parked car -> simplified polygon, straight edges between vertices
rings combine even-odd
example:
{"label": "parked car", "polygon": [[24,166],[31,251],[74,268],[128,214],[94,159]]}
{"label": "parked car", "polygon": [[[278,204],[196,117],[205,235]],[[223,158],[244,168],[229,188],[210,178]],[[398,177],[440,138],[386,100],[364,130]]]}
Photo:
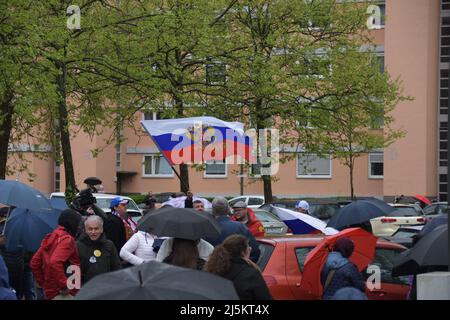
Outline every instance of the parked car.
{"label": "parked car", "polygon": [[372,228],[372,232],[375,236],[382,237],[388,237],[393,235],[400,227],[408,225],[422,225],[426,223],[426,220],[420,207],[414,204],[413,205],[401,204],[392,205],[397,209],[389,215],[375,218],[370,220]]}
{"label": "parked car", "polygon": [[264,227],[266,235],[281,234],[286,234],[288,231],[288,226],[276,215],[268,211],[261,209],[253,209],[254,212],[257,219],[260,220]]}
{"label": "parked car", "polygon": [[[260,245],[261,253],[258,263],[264,278],[274,299],[289,300],[294,300],[315,299],[301,286],[302,273],[307,254],[323,240],[323,236],[307,235],[293,235],[295,236],[273,237],[267,237],[258,239]],[[375,258],[372,264],[378,266],[381,272],[381,287],[378,289],[366,290],[366,294],[370,300],[405,300],[410,289],[408,277],[392,277],[391,272],[395,258],[406,248],[398,244],[378,239]],[[366,279],[368,276],[364,271],[363,275]]]}
{"label": "parked car", "polygon": [[246,196],[241,196],[230,199],[228,202],[231,207],[236,203],[239,201],[244,201],[247,205],[247,207],[252,208],[257,208],[264,204],[264,196],[256,195],[244,195]]}
{"label": "parked car", "polygon": [[[94,193],[93,195],[96,199],[97,203],[95,204],[107,213],[111,212],[110,205],[112,199],[119,196],[130,201],[127,206],[127,211],[134,221],[136,222],[143,216],[143,212],[137,205],[132,198],[124,196],[112,194]],[[50,201],[54,207],[63,210],[68,208],[67,204],[66,204],[63,192],[54,192],[56,193],[51,193],[50,197]]]}
{"label": "parked car", "polygon": [[[328,202],[309,202],[309,209],[310,215],[315,217],[327,223],[331,218],[334,215],[339,211],[341,207],[338,203]],[[263,204],[260,208],[268,211],[274,213],[274,207],[279,207],[292,210],[295,210],[295,205],[299,200],[286,200],[284,201],[276,202],[269,204]]]}
{"label": "parked car", "polygon": [[423,210],[423,212],[425,216],[427,221],[431,220],[437,216],[441,215],[442,214],[448,214],[449,209],[448,202],[436,202],[426,206]]}
{"label": "parked car", "polygon": [[414,237],[423,229],[424,225],[420,225],[416,226],[404,226],[399,228],[392,236],[388,237],[382,237],[385,239],[391,242],[397,243],[402,245],[408,248],[411,248],[413,243]]}

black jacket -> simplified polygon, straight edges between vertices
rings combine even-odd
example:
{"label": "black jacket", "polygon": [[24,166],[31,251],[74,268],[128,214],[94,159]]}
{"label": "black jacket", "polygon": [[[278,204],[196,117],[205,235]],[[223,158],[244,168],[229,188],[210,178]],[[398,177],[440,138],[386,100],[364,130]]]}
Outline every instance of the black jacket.
{"label": "black jacket", "polygon": [[126,242],[127,241],[125,228],[121,219],[113,214],[107,214],[107,218],[104,222],[104,234],[108,240],[111,240],[116,248],[117,252],[120,252],[121,249]]}
{"label": "black jacket", "polygon": [[96,275],[117,270],[121,268],[119,256],[115,247],[112,241],[106,239],[104,234],[96,241],[92,241],[87,234],[83,234],[77,242],[80,259],[81,272],[82,278],[82,283],[85,283]]}
{"label": "black jacket", "polygon": [[262,276],[261,272],[250,266],[241,258],[237,257],[232,258],[232,265],[230,270],[224,277],[232,281],[234,285],[240,299],[243,300],[271,300],[273,299],[265,282]]}

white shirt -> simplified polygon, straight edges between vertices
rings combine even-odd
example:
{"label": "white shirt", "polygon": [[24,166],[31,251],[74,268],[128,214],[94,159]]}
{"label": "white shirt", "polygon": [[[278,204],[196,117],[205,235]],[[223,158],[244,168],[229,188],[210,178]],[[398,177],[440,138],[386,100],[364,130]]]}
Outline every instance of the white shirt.
{"label": "white shirt", "polygon": [[157,237],[148,233],[142,231],[138,231],[127,241],[120,251],[120,257],[124,260],[128,262],[133,265],[138,265],[156,259],[156,254],[153,250],[153,242]]}

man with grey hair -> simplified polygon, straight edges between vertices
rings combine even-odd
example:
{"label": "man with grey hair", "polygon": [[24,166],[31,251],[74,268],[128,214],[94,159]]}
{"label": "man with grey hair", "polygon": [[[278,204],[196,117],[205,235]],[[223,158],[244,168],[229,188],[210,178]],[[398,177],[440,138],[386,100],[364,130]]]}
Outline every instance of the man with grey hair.
{"label": "man with grey hair", "polygon": [[87,218],[84,223],[85,231],[80,237],[77,243],[80,258],[81,276],[82,276],[81,280],[82,284],[86,283],[90,279],[99,274],[117,270],[121,268],[119,256],[113,242],[107,239],[103,232],[103,219],[95,214]]}
{"label": "man with grey hair", "polygon": [[221,226],[221,233],[218,238],[214,239],[204,239],[214,246],[221,244],[225,239],[231,235],[238,234],[245,236],[249,240],[249,244],[252,249],[250,256],[251,260],[256,263],[260,255],[260,251],[258,243],[247,227],[243,224],[239,222],[231,220],[229,216],[231,212],[228,202],[225,198],[221,197],[216,197],[212,203],[212,213]]}

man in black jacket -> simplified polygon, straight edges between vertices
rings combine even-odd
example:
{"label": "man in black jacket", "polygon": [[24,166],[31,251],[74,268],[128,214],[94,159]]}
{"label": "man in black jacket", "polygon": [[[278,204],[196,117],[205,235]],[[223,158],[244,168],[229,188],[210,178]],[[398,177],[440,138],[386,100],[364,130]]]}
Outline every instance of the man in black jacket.
{"label": "man in black jacket", "polygon": [[85,231],[77,242],[80,259],[81,272],[82,278],[81,280],[83,284],[85,283],[97,275],[100,274],[117,270],[121,268],[119,256],[113,242],[107,239],[103,233],[103,220],[99,217],[94,215],[87,218],[85,222]]}

